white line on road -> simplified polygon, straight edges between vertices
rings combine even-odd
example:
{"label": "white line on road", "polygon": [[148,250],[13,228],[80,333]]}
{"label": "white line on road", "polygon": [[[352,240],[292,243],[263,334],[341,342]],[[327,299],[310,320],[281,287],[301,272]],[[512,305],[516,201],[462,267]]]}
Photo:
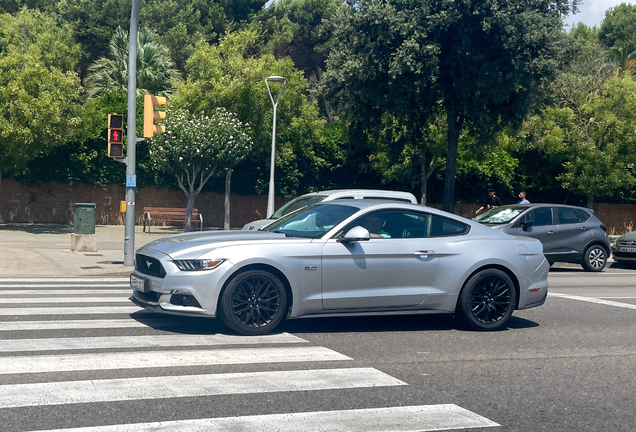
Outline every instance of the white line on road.
{"label": "white line on road", "polygon": [[96,349],[129,348],[170,347],[233,345],[302,343],[306,340],[287,333],[274,335],[256,336],[250,337],[214,334],[210,335],[182,335],[126,336],[92,337],[66,338],[26,339],[3,340],[0,346],[0,352],[40,351],[59,350],[77,350]]}
{"label": "white line on road", "polygon": [[87,290],[83,289],[75,290],[35,290],[4,290],[0,289],[0,299],[2,296],[15,295],[66,295],[89,294],[126,294],[130,295],[132,292],[132,287],[127,289],[93,289]]}
{"label": "white line on road", "polygon": [[49,303],[115,303],[126,302],[131,303],[128,297],[132,294],[130,292],[128,296],[98,297],[32,297],[8,298],[0,297],[0,304],[26,304]]}
{"label": "white line on road", "polygon": [[58,278],[54,277],[42,278],[26,278],[0,278],[0,285],[7,283],[7,284],[12,283],[85,283],[89,284],[108,283],[125,283],[129,281],[129,277],[120,277],[102,278],[98,277],[86,278]]}
{"label": "white line on road", "polygon": [[51,307],[29,308],[0,308],[0,316],[52,315],[81,315],[104,314],[127,314],[141,311],[142,309],[136,306],[106,306],[102,307]]}
{"label": "white line on road", "polygon": [[0,245],[25,245],[28,243],[15,243],[1,242]]}
{"label": "white line on road", "polygon": [[609,272],[593,273],[585,272],[581,271],[576,273],[550,273],[548,277],[570,277],[574,276],[583,277],[603,277],[619,275],[636,275],[636,272]]}
{"label": "white line on road", "polygon": [[373,368],[354,368],[350,369],[330,369],[213,374],[178,376],[164,376],[135,378],[8,385],[0,386],[0,409],[6,408],[104,402],[210,396],[219,395],[283,392],[395,386],[402,386],[407,384]]}
{"label": "white line on road", "polygon": [[[0,322],[0,331],[27,331],[31,330],[84,329],[109,328],[122,328],[149,327],[149,324],[129,318],[130,319],[94,320],[66,320],[44,321],[26,321]],[[163,320],[159,321],[153,321],[153,325],[168,326],[182,325],[176,320]]]}
{"label": "white line on road", "polygon": [[170,421],[67,429],[52,430],[47,432],[156,432],[208,431],[213,432],[254,431],[299,432],[334,431],[361,432],[383,432],[387,431],[406,432],[423,432],[484,427],[495,427],[500,425],[486,418],[453,404],[409,406],[365,409],[278,414]]}
{"label": "white line on road", "polygon": [[569,299],[587,302],[611,306],[636,310],[636,305],[632,304],[617,302],[595,298],[563,294],[557,293],[553,293],[549,292],[548,295],[552,297],[564,298]]}
{"label": "white line on road", "polygon": [[48,355],[35,357],[31,356],[22,356],[0,357],[0,374],[9,374],[57,372],[128,369],[170,367],[246,364],[282,363],[353,360],[351,358],[323,347],[260,347],[258,348],[248,348],[208,350],[155,351],[110,353],[80,354]]}

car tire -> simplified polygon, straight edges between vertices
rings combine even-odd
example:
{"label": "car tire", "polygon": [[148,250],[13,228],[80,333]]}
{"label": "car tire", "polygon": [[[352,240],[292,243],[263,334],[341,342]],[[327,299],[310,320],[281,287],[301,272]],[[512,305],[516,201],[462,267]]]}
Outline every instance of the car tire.
{"label": "car tire", "polygon": [[486,269],[475,274],[467,281],[459,295],[456,313],[461,321],[471,329],[482,330],[498,330],[505,326],[511,316],[516,305],[516,290],[512,279],[503,271],[496,269]]}
{"label": "car tire", "polygon": [[604,247],[600,245],[592,245],[587,248],[583,254],[582,261],[582,266],[585,271],[592,272],[599,272],[603,270],[606,266],[608,257],[608,254]]}
{"label": "car tire", "polygon": [[219,316],[224,324],[231,330],[243,335],[261,335],[271,332],[283,319],[286,311],[287,297],[285,287],[279,278],[270,272],[263,270],[248,270],[238,274],[229,282],[221,294]]}

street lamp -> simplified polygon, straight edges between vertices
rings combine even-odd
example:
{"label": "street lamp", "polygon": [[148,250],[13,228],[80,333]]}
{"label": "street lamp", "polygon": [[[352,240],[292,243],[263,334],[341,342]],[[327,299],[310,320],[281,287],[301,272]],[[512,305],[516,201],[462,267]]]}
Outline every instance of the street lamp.
{"label": "street lamp", "polygon": [[[274,181],[275,159],[275,146],[276,124],[277,105],[285,85],[285,78],[280,76],[269,76],[265,81],[269,96],[273,106],[273,120],[272,139],[271,160],[270,177],[268,199],[266,217],[269,219],[274,212]],[[275,103],[270,90],[269,82],[274,82],[283,83]]]}

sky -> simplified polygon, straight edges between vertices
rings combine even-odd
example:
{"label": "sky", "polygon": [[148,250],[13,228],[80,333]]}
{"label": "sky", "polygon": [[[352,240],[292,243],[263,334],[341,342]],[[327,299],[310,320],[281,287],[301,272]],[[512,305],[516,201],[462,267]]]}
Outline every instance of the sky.
{"label": "sky", "polygon": [[605,16],[605,11],[609,8],[622,3],[634,4],[634,1],[624,0],[582,0],[582,3],[579,7],[579,12],[575,15],[569,16],[565,21],[565,23],[571,25],[575,23],[582,22],[587,25],[592,26],[600,26]]}

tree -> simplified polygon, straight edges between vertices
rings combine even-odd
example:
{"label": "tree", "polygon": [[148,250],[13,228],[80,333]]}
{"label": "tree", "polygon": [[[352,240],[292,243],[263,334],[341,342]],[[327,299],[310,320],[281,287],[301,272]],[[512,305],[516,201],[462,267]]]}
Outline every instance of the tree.
{"label": "tree", "polygon": [[636,138],[633,133],[633,125],[636,121],[636,82],[629,76],[620,76],[613,65],[598,60],[585,62],[571,72],[564,73],[558,81],[556,87],[560,101],[558,105],[548,107],[538,115],[531,118],[527,124],[525,133],[529,149],[538,148],[545,154],[561,163],[562,171],[555,176],[563,188],[587,196],[587,206],[592,207],[596,198],[612,196],[621,187],[636,184],[633,168],[636,158]]}
{"label": "tree", "polygon": [[73,41],[70,27],[53,16],[33,10],[22,9],[15,17],[8,14],[0,14],[0,182],[3,172],[24,167],[28,161],[41,154],[45,154],[54,147],[73,140],[83,135],[81,87],[79,78],[73,70],[79,59],[80,49]]}
{"label": "tree", "polygon": [[[209,112],[217,107],[223,107],[235,113],[240,120],[250,124],[254,143],[253,150],[240,168],[243,174],[241,180],[249,192],[266,190],[268,184],[271,149],[273,109],[264,82],[267,77],[274,75],[286,77],[285,88],[277,108],[276,153],[276,191],[289,195],[327,184],[331,181],[330,174],[342,161],[341,141],[326,131],[326,122],[319,117],[316,104],[307,100],[308,84],[302,73],[297,70],[289,58],[277,59],[271,54],[260,54],[259,36],[251,29],[225,35],[218,45],[199,44],[194,54],[188,61],[188,80],[179,86],[173,104],[193,112]],[[279,90],[273,84],[272,94]]]}
{"label": "tree", "polygon": [[347,9],[332,20],[334,28],[334,46],[327,62],[329,83],[343,110],[353,111],[357,118],[368,118],[371,125],[386,112],[401,118],[412,118],[411,128],[422,128],[439,105],[444,110],[447,124],[447,141],[444,204],[445,211],[453,211],[459,133],[465,128],[481,140],[491,139],[496,132],[510,125],[520,124],[536,98],[542,84],[554,78],[569,42],[562,28],[562,20],[571,8],[567,0],[534,0],[519,2],[433,0],[424,2],[414,2],[407,0],[349,0]]}
{"label": "tree", "polygon": [[632,51],[636,49],[636,34],[634,30],[636,29],[636,5],[623,3],[607,10],[604,19],[600,26],[599,37],[600,42],[608,48],[614,47],[631,49]]}
{"label": "tree", "polygon": [[166,131],[153,137],[150,144],[150,154],[151,162],[156,170],[174,175],[180,188],[187,197],[186,214],[186,231],[191,230],[191,217],[196,197],[210,178],[232,168],[250,152],[252,143],[247,130],[248,125],[241,122],[230,112],[222,108],[217,108],[210,115],[200,114],[191,114],[185,110],[174,110],[168,112],[165,123]]}
{"label": "tree", "polygon": [[[172,92],[180,78],[179,74],[167,48],[160,43],[156,32],[143,28],[138,34],[137,41],[137,96],[149,93],[156,95],[165,95]],[[128,85],[128,74],[129,52],[128,32],[119,27],[116,31],[110,43],[111,58],[102,57],[89,67],[89,74],[86,81],[87,92],[92,96],[96,96],[103,92],[116,93],[127,93]]]}

